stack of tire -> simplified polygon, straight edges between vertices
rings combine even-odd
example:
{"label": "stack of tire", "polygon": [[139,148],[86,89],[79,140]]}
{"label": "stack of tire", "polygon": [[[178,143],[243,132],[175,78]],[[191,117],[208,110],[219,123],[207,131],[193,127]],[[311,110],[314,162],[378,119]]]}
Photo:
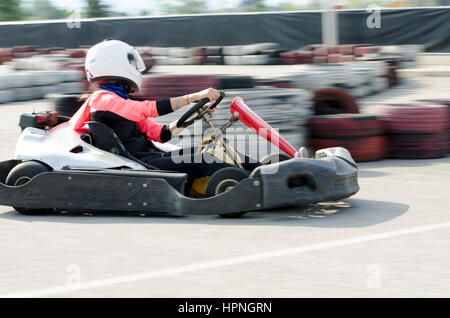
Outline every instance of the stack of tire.
{"label": "stack of tire", "polygon": [[[87,51],[78,49],[71,50],[59,49],[48,49],[37,51],[39,54],[26,58],[17,58],[7,63],[7,66],[13,71],[19,72],[24,71],[27,73],[38,76],[40,73],[49,72],[72,71],[65,74],[71,74],[75,71],[83,76],[78,80],[79,84],[65,84],[61,86],[61,93],[73,92],[80,93],[89,90],[89,84],[86,78],[84,67],[84,57]],[[62,78],[61,81],[66,82],[71,80]],[[51,54],[43,54],[49,52]],[[53,93],[51,90],[49,93]]]}
{"label": "stack of tire", "polygon": [[201,64],[208,65],[224,65],[223,47],[217,47],[207,46],[209,47],[204,47],[196,48],[194,52],[196,56],[200,57]]}
{"label": "stack of tire", "polygon": [[281,80],[289,80],[292,87],[308,89],[318,89],[326,87],[333,87],[342,88],[352,95],[359,98],[385,90],[389,87],[388,77],[390,70],[388,64],[383,61],[357,61],[357,62],[334,64],[320,64],[300,65],[296,67],[295,71],[290,75],[278,78]]}
{"label": "stack of tire", "polygon": [[192,48],[169,48],[168,53],[169,57],[168,62],[169,65],[198,65],[202,64],[202,57],[196,55],[196,50]]}
{"label": "stack of tire", "polygon": [[211,46],[205,47],[195,47],[191,48],[179,47],[163,48],[165,47],[150,47],[145,51],[153,56],[157,65],[221,65],[225,64],[230,65],[256,65],[281,64],[280,53],[284,52],[277,43],[257,43],[255,44],[218,47]]}
{"label": "stack of tire", "polygon": [[403,68],[416,66],[415,65],[417,54],[424,52],[424,47],[421,45],[390,45],[386,46],[379,46],[379,53],[380,57],[387,56],[395,56],[400,63],[399,68]]}
{"label": "stack of tire", "polygon": [[448,141],[449,115],[448,106],[436,104],[418,104],[416,105],[390,105],[384,112],[386,122],[389,141],[389,157],[401,159],[426,159],[437,158],[446,156],[448,149]]}
{"label": "stack of tire", "polygon": [[417,102],[422,102],[432,104],[438,104],[447,106],[448,114],[448,126],[447,135],[448,145],[447,149],[450,154],[450,100],[442,100],[444,99],[437,100],[433,100],[427,99],[429,100],[420,100]]}
{"label": "stack of tire", "polygon": [[324,115],[311,117],[308,122],[309,138],[308,146],[315,151],[326,148],[335,147],[343,147],[350,151],[354,160],[358,162],[379,160],[385,158],[387,154],[388,145],[388,141],[385,135],[385,127],[383,121],[377,117],[372,115],[356,114],[339,114],[335,115]]}
{"label": "stack of tire", "polygon": [[82,82],[80,81],[82,74],[76,71],[33,71],[29,72],[13,72],[0,74],[0,103],[7,103],[11,102],[32,100],[44,98],[46,95],[59,92],[64,93],[75,92],[79,93],[83,88]]}
{"label": "stack of tire", "polygon": [[262,65],[281,64],[280,54],[283,52],[277,43],[257,43],[255,44],[245,45],[229,46],[223,47],[224,63],[227,65]]}
{"label": "stack of tire", "polygon": [[357,61],[362,63],[367,62],[378,62],[378,63],[382,62],[387,65],[387,69],[386,73],[382,76],[386,82],[387,88],[391,88],[395,86],[399,83],[399,80],[397,72],[399,68],[400,62],[400,56],[395,56],[379,55],[381,56],[363,58]]}
{"label": "stack of tire", "polygon": [[0,48],[0,64],[2,64],[6,62],[9,62],[15,59],[32,57],[33,56],[37,54],[36,47],[32,46],[16,46],[18,47],[8,48]]}
{"label": "stack of tire", "polygon": [[281,54],[283,64],[311,64],[334,63],[354,62],[356,58],[373,55],[377,53],[377,47],[369,44],[353,44],[334,46],[328,46],[320,44],[306,46],[298,50],[286,52]]}
{"label": "stack of tire", "polygon": [[230,46],[224,47],[223,50],[225,64],[232,65],[260,65],[281,64],[280,54],[285,51],[280,48],[279,44],[275,43],[258,43],[254,44],[246,45]]}
{"label": "stack of tire", "polygon": [[156,65],[169,65],[169,59],[168,54],[169,56],[169,48],[161,47],[148,47],[146,50],[147,54],[151,55],[154,59]]}
{"label": "stack of tire", "polygon": [[282,64],[288,65],[301,64],[312,64],[314,60],[314,52],[302,51],[298,50],[300,51],[292,51],[281,53]]}
{"label": "stack of tire", "polygon": [[17,46],[12,48],[12,57],[15,58],[26,58],[31,57],[37,54],[35,46]]}

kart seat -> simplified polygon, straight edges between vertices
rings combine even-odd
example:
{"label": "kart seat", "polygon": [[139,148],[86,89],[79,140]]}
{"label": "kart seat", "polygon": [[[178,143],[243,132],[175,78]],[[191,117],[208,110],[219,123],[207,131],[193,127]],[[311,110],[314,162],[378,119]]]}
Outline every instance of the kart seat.
{"label": "kart seat", "polygon": [[122,156],[140,164],[146,168],[152,170],[160,170],[155,167],[145,163],[136,158],[128,152],[119,138],[111,128],[100,122],[96,121],[87,122],[89,129],[88,133],[90,137],[92,145],[102,150],[118,155]]}

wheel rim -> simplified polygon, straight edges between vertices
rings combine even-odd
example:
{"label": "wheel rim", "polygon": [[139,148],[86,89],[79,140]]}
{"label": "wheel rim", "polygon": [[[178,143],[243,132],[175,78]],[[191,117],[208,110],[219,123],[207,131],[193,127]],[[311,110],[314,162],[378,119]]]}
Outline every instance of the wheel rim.
{"label": "wheel rim", "polygon": [[239,182],[237,180],[231,179],[227,179],[223,180],[216,186],[215,195],[217,195],[228,191],[235,187]]}
{"label": "wheel rim", "polygon": [[25,176],[18,178],[15,183],[14,185],[16,186],[20,186],[25,184],[31,180],[31,178],[26,176]]}

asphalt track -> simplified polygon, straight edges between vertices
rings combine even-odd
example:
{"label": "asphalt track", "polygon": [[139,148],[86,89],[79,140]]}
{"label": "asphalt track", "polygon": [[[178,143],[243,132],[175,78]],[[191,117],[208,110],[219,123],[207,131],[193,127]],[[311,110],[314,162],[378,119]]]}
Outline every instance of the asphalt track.
{"label": "asphalt track", "polygon": [[[300,208],[251,213],[240,219],[223,219],[216,217],[154,217],[120,214],[65,214],[33,217],[18,214],[9,207],[0,207],[0,296],[55,297],[392,297],[450,297],[450,201],[449,197],[450,157],[432,160],[389,160],[360,164],[359,179],[361,190],[354,196],[341,202],[324,203]],[[18,116],[21,112],[46,109],[47,100],[0,105],[0,130],[1,160],[11,159],[18,134]],[[450,81],[446,79],[429,78],[413,82],[364,101],[363,105],[369,110],[386,101],[414,96],[431,98],[444,93]]]}

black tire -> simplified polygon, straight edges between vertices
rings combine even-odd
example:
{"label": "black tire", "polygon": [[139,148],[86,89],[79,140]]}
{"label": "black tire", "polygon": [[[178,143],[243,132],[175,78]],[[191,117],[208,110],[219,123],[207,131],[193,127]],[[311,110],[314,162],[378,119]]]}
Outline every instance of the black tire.
{"label": "black tire", "polygon": [[325,115],[332,114],[351,113],[358,114],[359,110],[358,105],[355,98],[342,89],[333,87],[318,89],[314,91],[315,95],[314,100],[313,98],[315,115]]}
{"label": "black tire", "polygon": [[[52,169],[48,166],[42,163],[35,161],[28,161],[19,164],[12,169],[9,173],[6,179],[6,184],[12,186],[20,186],[25,184],[33,178],[38,175],[45,172],[50,172]],[[13,207],[16,211],[22,214],[29,215],[41,215],[50,213],[54,209],[27,209],[23,207]]]}
{"label": "black tire", "polygon": [[[234,167],[228,167],[215,172],[210,178],[207,185],[206,190],[206,196],[209,197],[215,196],[225,192],[229,190],[235,186],[244,179],[249,177],[250,173],[246,170],[240,168]],[[226,218],[235,218],[243,216],[247,212],[236,212],[238,213],[220,214],[221,217]]]}

